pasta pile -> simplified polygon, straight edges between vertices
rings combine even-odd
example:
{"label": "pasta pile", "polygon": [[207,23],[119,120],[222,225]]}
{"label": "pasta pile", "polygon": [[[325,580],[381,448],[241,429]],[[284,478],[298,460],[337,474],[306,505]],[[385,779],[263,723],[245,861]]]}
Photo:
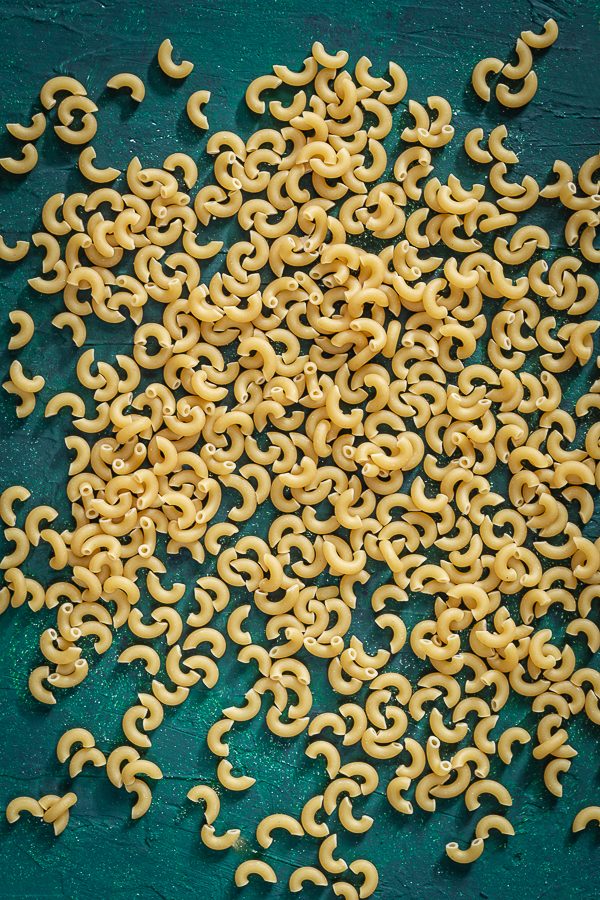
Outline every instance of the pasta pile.
{"label": "pasta pile", "polygon": [[[489,771],[495,756],[506,767],[529,741],[549,792],[558,797],[575,753],[568,727],[576,714],[600,725],[600,674],[591,661],[600,637],[592,612],[600,593],[600,541],[586,535],[600,478],[600,381],[568,409],[560,386],[563,375],[590,366],[598,321],[589,317],[600,293],[590,267],[599,262],[600,154],[589,158],[576,173],[560,159],[548,186],[509,177],[516,160],[505,125],[463,135],[465,151],[482,174],[472,186],[434,176],[434,157],[454,136],[451,105],[439,95],[408,103],[411,122],[397,135],[391,112],[407,96],[407,76],[396,62],[380,78],[364,56],[351,72],[346,51],[330,54],[317,42],[299,73],[280,65],[248,86],[246,104],[265,124],[246,140],[230,131],[210,135],[214,180],[196,190],[199,169],[191,156],[174,152],[155,168],[131,158],[122,190],[106,186],[120,175],[118,169],[96,169],[91,145],[80,154],[80,171],[94,184],[88,193],[49,196],[33,243],[46,251],[41,275],[30,280],[34,292],[63,296],[64,308],[52,321],[84,346],[88,317],[100,319],[109,334],[127,319],[135,326],[131,352],[110,362],[95,357],[94,345],[78,351],[77,374],[83,393],[58,392],[44,406],[47,418],[67,410],[74,421],[65,445],[73,454],[67,487],[73,526],[59,532],[50,506],[13,508],[30,497],[24,486],[6,488],[0,510],[13,551],[4,557],[0,611],[24,605],[56,610],[56,626],[40,634],[41,662],[28,677],[31,694],[44,705],[89,677],[92,655],[80,642],[92,636],[96,655],[104,653],[119,632],[123,664],[144,664],[149,685],[122,718],[123,744],[103,751],[83,726],[67,731],[56,750],[74,780],[86,764],[104,769],[112,784],[133,794],[132,818],[146,814],[161,767],[147,755],[166,710],[217,684],[220,658],[232,650],[257,676],[245,697],[235,696],[205,737],[217,766],[187,797],[203,806],[202,842],[211,850],[246,852],[234,879],[242,887],[252,875],[274,883],[278,876],[266,857],[278,829],[317,840],[316,853],[289,877],[289,889],[328,884],[342,898],[369,897],[378,886],[377,868],[367,859],[345,860],[337,846],[344,830],[361,835],[373,826],[372,816],[355,814],[354,802],[381,787],[400,816],[461,796],[477,817],[470,846],[445,845],[449,859],[466,864],[480,857],[492,829],[511,836],[511,794]],[[308,757],[325,761],[322,792],[259,822],[251,856],[238,830],[219,827],[220,792],[250,790],[261,772],[240,774],[227,757],[236,728],[259,715],[277,738],[302,740]],[[87,144],[95,133],[94,103],[75,79],[59,75],[42,88],[42,105],[57,112],[59,138]],[[24,811],[64,828],[76,794],[15,799],[6,811],[11,822]],[[505,77],[528,84],[531,52],[557,38],[552,20],[540,36],[524,31]],[[25,373],[15,356],[5,388],[18,397],[17,415],[30,414],[45,378]],[[553,203],[563,216],[566,253],[527,213],[539,202]],[[50,545],[57,580],[42,584],[27,575],[28,554],[42,542]],[[189,554],[203,570],[192,590],[169,577],[169,558]],[[245,235],[229,246],[202,237],[215,219],[236,220]],[[516,696],[538,716],[535,734],[513,723],[506,703]],[[158,60],[167,77],[184,78],[193,64],[173,62],[171,42],[162,44]],[[329,708],[313,708],[311,679],[325,670],[332,690]],[[30,340],[34,321],[16,310],[11,350]],[[144,84],[125,72],[108,82],[143,102]],[[207,92],[199,91],[187,103],[191,119],[205,129]],[[367,612],[380,638],[364,646],[354,610]],[[29,127],[9,126],[25,142],[42,133],[47,118],[40,112]],[[29,143],[5,169],[24,173],[36,152]],[[258,535],[252,520],[258,508],[271,509],[268,533]],[[565,635],[546,626],[557,606],[569,617]],[[3,260],[25,256],[28,242],[0,246]],[[599,806],[580,811],[573,830],[600,819]],[[408,658],[420,661],[418,680],[405,676]],[[216,258],[215,273],[203,281],[202,268]],[[141,615],[141,599],[153,603],[150,619]],[[403,608],[422,617],[409,629]]]}

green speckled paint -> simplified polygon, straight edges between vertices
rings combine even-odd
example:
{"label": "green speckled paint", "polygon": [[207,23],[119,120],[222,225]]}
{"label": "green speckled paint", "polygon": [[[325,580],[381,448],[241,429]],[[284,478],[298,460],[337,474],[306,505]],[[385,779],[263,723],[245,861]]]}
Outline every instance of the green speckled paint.
{"label": "green speckled paint", "polygon": [[[491,127],[501,119],[498,106],[478,103],[468,85],[473,62],[485,55],[507,56],[519,31],[554,15],[562,28],[558,44],[535,63],[541,83],[536,99],[525,111],[511,115],[511,141],[522,157],[517,173],[529,172],[543,181],[557,155],[575,166],[597,149],[600,115],[600,9],[597,0],[420,2],[361,0],[259,0],[227,3],[168,0],[91,2],[0,0],[0,121],[25,121],[43,80],[52,73],[69,72],[81,79],[99,102],[98,165],[125,165],[133,151],[148,165],[159,164],[167,151],[202,152],[206,141],[185,119],[185,100],[191,89],[211,89],[210,126],[248,132],[253,123],[242,102],[247,82],[277,61],[298,67],[314,39],[349,49],[353,59],[367,52],[378,71],[392,58],[405,66],[414,98],[443,93],[452,103],[459,135],[478,124]],[[258,778],[257,786],[245,795],[223,798],[222,824],[243,829],[243,847],[225,854],[208,853],[198,840],[202,812],[184,799],[188,789],[200,780],[214,783],[214,764],[203,737],[225,704],[241,701],[253,675],[228,652],[216,690],[195,690],[184,707],[168,713],[148,755],[162,765],[166,778],[156,785],[151,812],[137,824],[129,821],[130,796],[113,789],[101,771],[86,771],[75,784],[79,799],[67,831],[56,841],[48,827],[26,820],[11,828],[0,822],[0,897],[78,898],[193,897],[221,900],[235,895],[231,877],[238,862],[255,849],[254,830],[259,818],[278,809],[298,813],[306,799],[325,785],[323,766],[304,757],[305,739],[283,742],[265,732],[261,719],[235,730],[230,742],[234,765]],[[386,805],[384,779],[377,793],[355,805],[377,821],[366,837],[339,836],[344,856],[364,855],[378,863],[381,900],[443,898],[590,897],[595,893],[597,829],[572,837],[569,824],[579,807],[600,800],[598,735],[579,717],[569,730],[579,756],[564,779],[565,799],[556,802],[541,786],[541,767],[525,749],[505,774],[495,761],[491,773],[501,775],[515,797],[510,816],[518,834],[508,842],[492,836],[483,861],[461,869],[444,858],[444,844],[451,839],[469,840],[473,830],[461,800],[440,804],[436,814],[401,817]],[[120,740],[120,716],[149,681],[145,673],[116,665],[121,635],[106,655],[93,663],[90,679],[51,708],[41,708],[27,694],[26,673],[38,661],[38,632],[53,621],[49,611],[35,617],[22,608],[0,618],[0,807],[18,793],[65,792],[70,783],[53,750],[63,729],[85,723],[108,750]],[[66,470],[61,440],[67,419],[43,420],[42,403],[25,423],[16,420],[11,399],[0,398],[1,484],[20,482],[31,487],[36,502],[57,504],[62,528],[69,524],[63,496]],[[67,335],[51,328],[50,318],[59,308],[58,298],[35,299],[25,284],[40,260],[35,250],[22,265],[0,268],[1,373],[4,378],[11,358],[5,349],[9,310],[19,305],[33,313],[38,331],[21,358],[57,385],[73,385],[73,351]],[[11,240],[34,230],[40,203],[51,191],[76,189],[82,182],[74,166],[75,152],[57,142],[50,129],[40,141],[42,162],[26,180],[0,177],[0,230]],[[283,835],[264,856],[280,873],[281,884],[245,888],[247,898],[287,896],[285,884],[293,866],[316,862],[316,842],[308,837],[296,842]],[[185,84],[167,84],[153,61],[157,45],[168,34],[180,54],[197,63]],[[148,96],[141,107],[104,89],[107,78],[122,69],[137,72],[147,80]],[[90,328],[90,338],[108,357],[127,348],[130,329],[125,325],[126,340],[114,329]],[[464,159],[458,139],[443,154],[440,168],[470,180],[478,170]],[[501,721],[535,724],[525,705],[510,704]],[[372,635],[366,598],[360,598],[357,632]],[[330,697],[320,670],[314,689],[317,707],[325,708]],[[423,617],[429,601],[416,598],[405,618]],[[570,399],[591,376],[591,364],[579,378],[570,378]],[[48,559],[40,549],[30,574],[42,574]],[[194,566],[175,563],[175,573],[191,580]],[[402,651],[402,666],[416,672],[409,651]],[[553,613],[551,624],[562,634],[565,620]],[[1,138],[0,153],[11,152],[10,138]],[[250,527],[260,533],[265,524],[258,515]],[[388,778],[394,764],[381,764]]]}

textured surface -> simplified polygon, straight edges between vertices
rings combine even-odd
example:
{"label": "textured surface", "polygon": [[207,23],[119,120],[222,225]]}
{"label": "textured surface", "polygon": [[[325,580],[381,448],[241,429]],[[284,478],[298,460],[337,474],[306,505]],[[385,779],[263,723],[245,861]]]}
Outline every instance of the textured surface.
{"label": "textured surface", "polygon": [[[185,99],[191,90],[209,88],[213,95],[208,111],[211,127],[249,131],[253,122],[242,104],[246,83],[278,61],[297,68],[315,39],[348,49],[353,59],[368,53],[378,71],[392,58],[403,65],[409,77],[409,95],[421,100],[431,94],[445,94],[454,107],[457,141],[443,153],[440,172],[453,170],[467,181],[477,173],[461,152],[459,136],[478,124],[488,127],[510,118],[511,144],[521,154],[520,175],[527,171],[542,181],[557,155],[575,166],[597,149],[600,115],[600,10],[596,1],[544,3],[521,0],[406,3],[345,0],[299,0],[261,0],[233,3],[157,0],[150,2],[0,2],[0,121],[26,121],[43,80],[55,72],[69,72],[82,80],[99,103],[98,164],[124,166],[133,151],[148,165],[158,164],[174,149],[198,154],[206,142],[185,118]],[[11,828],[0,822],[0,896],[57,898],[198,896],[218,900],[234,895],[232,873],[246,853],[211,854],[199,843],[200,810],[185,800],[187,790],[201,779],[214,784],[214,766],[203,737],[223,706],[241,701],[252,675],[228,654],[215,691],[197,690],[180,710],[168,713],[148,755],[162,765],[166,778],[156,786],[151,812],[137,824],[129,821],[130,796],[114,790],[100,771],[86,771],[74,785],[80,799],[66,832],[56,841],[50,828],[27,820]],[[580,756],[564,779],[565,799],[554,801],[541,785],[541,767],[526,748],[508,770],[492,769],[511,789],[515,801],[510,816],[518,834],[507,843],[493,836],[480,863],[462,869],[444,859],[444,844],[451,839],[470,840],[472,830],[461,799],[441,806],[436,814],[402,817],[388,808],[383,788],[361,804],[377,823],[363,839],[343,838],[344,855],[364,855],[378,863],[381,899],[418,898],[589,897],[595,892],[597,832],[570,836],[572,816],[582,805],[599,801],[598,738],[587,721],[575,721],[569,735]],[[54,618],[47,612],[34,617],[23,607],[0,618],[0,809],[16,794],[64,793],[70,784],[53,751],[62,730],[83,723],[95,733],[99,745],[110,748],[120,739],[120,716],[146,683],[145,673],[117,666],[118,642],[95,664],[87,682],[52,708],[41,708],[27,694],[26,674],[38,662],[37,636]],[[223,799],[223,825],[241,828],[251,849],[258,819],[278,809],[298,813],[305,800],[325,785],[323,767],[303,756],[304,739],[284,743],[265,732],[262,720],[236,730],[231,742],[233,763],[259,779],[256,788],[243,796]],[[17,424],[12,399],[0,398],[1,487],[18,481],[29,486],[37,503],[51,502],[61,509],[60,527],[69,525],[63,498],[67,464],[61,442],[66,416],[44,422],[41,402],[31,418]],[[527,110],[514,115],[480,103],[468,87],[474,61],[491,54],[505,59],[522,27],[539,27],[552,14],[562,28],[558,44],[535,63],[541,81],[537,97]],[[3,377],[11,360],[5,349],[9,310],[17,305],[33,313],[37,328],[35,340],[21,355],[25,365],[43,373],[56,391],[73,384],[73,354],[68,335],[50,327],[60,300],[31,297],[25,281],[37,268],[40,259],[36,252],[16,268],[0,267],[0,369]],[[82,181],[74,168],[75,152],[57,142],[49,129],[39,143],[43,161],[24,181],[0,176],[0,229],[8,239],[25,236],[37,227],[36,209],[50,192],[77,189]],[[293,866],[316,862],[316,842],[308,837],[294,844],[283,835],[266,855],[283,882],[271,888],[246,887],[245,897],[286,896],[285,883]],[[156,67],[154,52],[164,36],[170,36],[179,54],[197,63],[192,76],[181,85],[167,85]],[[123,69],[140,73],[149,85],[146,101],[138,108],[123,94],[108,96],[106,78]],[[105,359],[128,345],[115,343],[114,332],[90,332],[93,343],[105,342]],[[534,726],[525,706],[510,708],[507,720]],[[423,618],[428,608],[417,597],[406,619]],[[41,550],[31,573],[43,572],[46,560]],[[328,699],[317,678],[316,704]],[[0,153],[12,152],[9,139],[1,138]],[[560,615],[552,623],[562,634]]]}

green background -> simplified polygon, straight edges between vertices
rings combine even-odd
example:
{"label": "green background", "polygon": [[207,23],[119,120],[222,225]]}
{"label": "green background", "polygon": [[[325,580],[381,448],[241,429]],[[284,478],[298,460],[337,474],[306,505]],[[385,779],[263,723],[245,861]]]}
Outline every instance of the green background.
{"label": "green background", "polygon": [[[147,165],[157,165],[174,149],[200,155],[207,140],[186,121],[185,101],[190,91],[208,87],[213,93],[208,113],[212,129],[230,128],[247,134],[253,126],[242,100],[247,83],[279,61],[298,69],[313,40],[348,49],[353,62],[365,52],[379,71],[392,59],[401,63],[409,77],[409,98],[441,93],[451,101],[459,135],[480,124],[488,130],[502,119],[510,119],[511,145],[520,153],[519,178],[527,171],[543,182],[555,158],[565,158],[574,168],[598,149],[600,114],[600,9],[597,2],[433,2],[273,0],[248,3],[159,0],[152,2],[0,2],[0,121],[27,121],[45,78],[64,71],[82,80],[99,104],[98,165],[125,166],[133,152]],[[200,781],[214,783],[214,765],[203,736],[224,706],[241,701],[254,676],[228,653],[214,691],[194,690],[185,706],[168,713],[147,755],[161,764],[166,778],[156,785],[150,813],[136,824],[129,821],[130,796],[111,787],[102,771],[86,769],[74,785],[79,797],[66,832],[56,841],[50,828],[26,818],[11,828],[0,822],[0,897],[68,898],[191,897],[218,899],[234,896],[233,871],[255,849],[255,824],[266,814],[280,810],[298,814],[305,800],[326,785],[322,764],[303,756],[304,739],[284,742],[268,734],[259,720],[234,730],[230,743],[234,765],[258,778],[256,787],[240,797],[224,798],[220,826],[241,828],[246,841],[241,850],[210,854],[199,841],[201,811],[184,798],[189,788]],[[439,898],[586,897],[597,894],[598,830],[570,835],[571,818],[580,807],[600,800],[598,735],[581,716],[568,729],[579,756],[564,780],[565,798],[555,801],[541,785],[541,767],[525,748],[511,767],[491,769],[511,788],[515,803],[509,815],[518,834],[507,842],[493,835],[479,864],[458,868],[443,856],[447,840],[469,841],[474,823],[465,816],[463,800],[438,805],[437,813],[403,817],[388,808],[384,787],[394,764],[381,764],[386,776],[377,792],[354,807],[375,817],[376,825],[362,839],[340,836],[344,856],[373,858],[380,870],[380,898]],[[107,654],[93,663],[91,677],[52,708],[42,708],[27,695],[27,671],[39,663],[38,636],[54,620],[51,611],[34,616],[25,607],[0,617],[0,809],[16,794],[64,793],[71,783],[53,753],[57,737],[68,727],[84,724],[95,733],[98,745],[109,750],[120,740],[120,716],[150,681],[144,672],[116,665],[121,635]],[[0,487],[17,482],[29,485],[37,503],[49,502],[61,509],[60,528],[69,524],[63,497],[67,470],[61,440],[67,425],[66,415],[45,422],[42,409],[51,392],[47,386],[33,416],[18,423],[12,398],[0,397]],[[41,256],[34,250],[21,265],[0,267],[0,372],[4,378],[13,355],[5,351],[9,310],[20,306],[33,313],[37,328],[34,342],[18,355],[26,366],[42,372],[55,391],[73,384],[74,353],[68,335],[51,328],[50,319],[60,308],[59,297],[34,297],[25,280],[37,271]],[[475,61],[490,54],[506,59],[521,28],[539,27],[552,14],[561,25],[558,43],[535,62],[541,86],[533,103],[518,115],[480,104],[469,87],[469,76]],[[0,231],[11,241],[39,228],[38,207],[51,192],[77,190],[83,184],[75,167],[76,151],[59,144],[49,128],[39,143],[41,162],[25,180],[0,175]],[[280,875],[279,885],[246,887],[245,896],[287,896],[286,881],[293,866],[316,863],[316,841],[307,837],[296,843],[282,836],[264,856]],[[195,71],[183,84],[167,83],[156,67],[155,51],[163,37],[170,36],[178,54],[195,61]],[[141,74],[148,86],[147,98],[139,108],[123,93],[112,94],[103,87],[110,76],[125,69]],[[90,340],[107,360],[128,346],[131,330],[90,328]],[[443,155],[435,174],[453,171],[468,182],[478,171],[463,157],[458,137]],[[503,721],[535,727],[533,717],[517,704]],[[326,690],[319,675],[314,688],[317,708],[327,708]],[[48,557],[40,548],[28,573],[41,575]],[[367,598],[362,597],[355,618],[360,627],[370,615]],[[427,612],[416,599],[405,617],[408,624]],[[15,152],[15,141],[0,139],[0,155]],[[593,378],[590,364],[580,382]],[[565,627],[558,613],[552,627]],[[250,527],[261,531],[260,517]]]}

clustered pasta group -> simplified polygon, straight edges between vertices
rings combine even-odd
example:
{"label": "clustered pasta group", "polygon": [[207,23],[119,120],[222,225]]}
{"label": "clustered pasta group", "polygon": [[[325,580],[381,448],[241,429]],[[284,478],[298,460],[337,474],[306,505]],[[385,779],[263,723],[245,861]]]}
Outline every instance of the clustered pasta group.
{"label": "clustered pasta group", "polygon": [[[249,791],[256,777],[232,770],[228,742],[238,724],[262,715],[274,736],[305,741],[307,757],[324,759],[327,780],[320,794],[259,822],[257,845],[268,851],[277,829],[316,839],[318,861],[293,870],[288,889],[329,884],[345,900],[372,895],[379,877],[373,861],[345,861],[338,848],[340,829],[359,834],[371,829],[373,817],[354,815],[353,801],[377,790],[386,760],[398,760],[394,775],[382,786],[393,809],[403,816],[462,795],[468,811],[486,804],[467,850],[451,840],[445,851],[458,864],[480,858],[491,830],[511,835],[509,790],[489,775],[493,755],[508,767],[518,745],[531,743],[548,791],[558,797],[576,751],[569,742],[568,723],[577,713],[600,725],[600,673],[587,660],[600,648],[600,632],[590,613],[600,594],[600,541],[584,536],[600,477],[600,423],[587,420],[600,406],[599,381],[568,410],[562,405],[561,375],[590,363],[598,321],[588,317],[600,293],[587,265],[600,262],[595,242],[600,221],[600,154],[587,159],[576,173],[560,159],[543,190],[533,178],[509,179],[516,160],[505,125],[464,135],[464,149],[483,176],[471,186],[432,177],[434,154],[453,138],[452,109],[442,96],[407,103],[413,123],[395,136],[391,110],[406,98],[408,78],[395,62],[384,79],[363,56],[350,73],[346,51],[331,55],[317,42],[299,73],[279,65],[247,87],[248,108],[269,121],[246,140],[230,131],[211,134],[206,151],[214,157],[214,181],[195,192],[199,168],[190,156],[177,152],[152,169],[131,158],[123,191],[108,186],[121,172],[94,167],[95,105],[80,82],[62,74],[45,83],[40,96],[61,140],[81,145],[80,170],[96,186],[87,193],[49,196],[33,244],[44,249],[43,273],[28,282],[36,293],[62,295],[65,309],[52,319],[83,347],[89,315],[112,327],[128,318],[136,325],[131,354],[103,362],[89,345],[77,358],[77,375],[86,397],[63,391],[46,402],[46,417],[69,410],[74,431],[64,441],[73,454],[66,490],[74,518],[71,530],[54,530],[55,510],[47,504],[19,513],[30,492],[17,485],[1,494],[0,512],[14,550],[4,557],[0,612],[23,605],[56,610],[56,626],[40,634],[41,663],[28,677],[31,695],[45,705],[89,676],[81,639],[92,635],[97,655],[107,651],[117,630],[127,644],[118,661],[144,664],[150,684],[122,718],[123,743],[105,754],[83,726],[67,730],[56,750],[74,780],[86,764],[103,768],[113,785],[134,794],[133,819],[147,813],[161,768],[145,755],[166,708],[182,704],[197,686],[214,687],[227,647],[256,672],[255,684],[214,722],[206,738],[217,768],[187,794],[204,808],[201,841],[211,850],[241,849],[239,829],[219,829],[220,791]],[[490,100],[489,75],[500,75],[495,97],[507,108],[525,104],[537,88],[531,53],[551,45],[559,30],[551,19],[540,34],[524,31],[516,44],[517,64],[485,59],[473,71],[473,87],[484,101]],[[9,822],[25,811],[63,831],[77,796],[16,797],[6,809]],[[181,552],[202,564],[212,556],[218,573],[197,578],[193,609],[184,609],[187,584],[170,582],[167,558]],[[554,252],[546,229],[521,218],[541,198],[564,211],[564,240],[572,252]],[[26,374],[16,356],[5,389],[18,397],[17,415],[31,414],[45,378]],[[28,126],[7,126],[24,144],[21,160],[1,160],[4,169],[21,175],[36,163],[35,143],[48,121],[41,111]],[[43,541],[52,547],[51,566],[63,579],[43,585],[27,575],[28,554]],[[537,732],[498,722],[511,695],[525,698],[538,718]],[[240,887],[253,875],[274,883],[278,875],[260,851],[241,861],[234,878]],[[247,237],[227,247],[202,235],[212,221],[236,217]],[[369,653],[352,624],[356,605],[369,610],[380,631],[379,648]],[[311,675],[326,668],[333,698],[329,709],[313,709]],[[17,309],[9,349],[18,351],[34,334],[32,317]],[[173,62],[171,42],[164,41],[157,58],[166,77],[185,78],[194,65]],[[139,77],[123,72],[108,82],[141,103],[146,89]],[[208,91],[197,91],[187,103],[190,120],[205,129]],[[565,637],[554,636],[543,620],[556,605],[569,616]],[[269,533],[258,537],[251,524],[258,507],[271,503]],[[408,646],[423,666],[416,684],[402,674]],[[600,806],[588,806],[574,819],[574,832],[600,819]],[[19,261],[30,247],[21,240],[13,247],[0,243],[1,259]],[[221,254],[222,263],[207,284],[201,278],[204,261]],[[402,604],[425,611],[423,620],[407,630]],[[149,621],[139,611],[142,594],[154,603]],[[369,587],[375,568],[386,569],[385,584]],[[423,719],[430,736],[417,740],[410,732]],[[509,486],[501,494],[491,484],[500,472]],[[385,140],[400,153],[391,167]],[[86,418],[91,395],[97,411]]]}

